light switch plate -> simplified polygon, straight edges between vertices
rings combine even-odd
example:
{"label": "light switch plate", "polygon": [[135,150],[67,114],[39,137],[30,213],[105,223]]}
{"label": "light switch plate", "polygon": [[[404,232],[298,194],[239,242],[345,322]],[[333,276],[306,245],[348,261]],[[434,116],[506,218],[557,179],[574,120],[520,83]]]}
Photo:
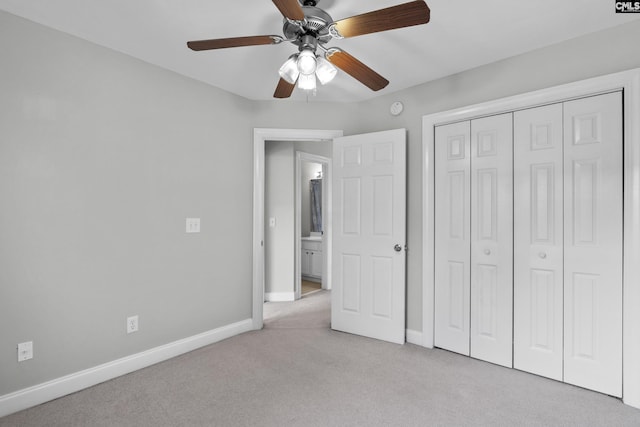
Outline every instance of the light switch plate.
{"label": "light switch plate", "polygon": [[200,231],[200,218],[186,218],[186,233],[199,233]]}
{"label": "light switch plate", "polygon": [[19,343],[18,346],[18,362],[20,362],[28,360],[33,358],[33,343],[34,342],[30,341],[29,342]]}

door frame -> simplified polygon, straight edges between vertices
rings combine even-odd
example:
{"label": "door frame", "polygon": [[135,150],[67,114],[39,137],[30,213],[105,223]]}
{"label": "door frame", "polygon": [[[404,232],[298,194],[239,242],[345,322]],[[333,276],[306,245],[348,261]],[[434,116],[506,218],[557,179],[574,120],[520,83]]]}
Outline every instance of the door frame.
{"label": "door frame", "polygon": [[623,403],[640,409],[640,309],[640,266],[637,261],[640,257],[640,68],[598,77],[505,98],[424,116],[422,124],[423,140],[423,243],[423,321],[422,346],[433,349],[434,341],[434,276],[435,230],[434,215],[435,211],[434,136],[435,126],[559,102],[615,91],[623,89],[623,128],[624,142],[623,201],[624,205],[623,233],[624,237],[623,256]]}
{"label": "door frame", "polygon": [[265,145],[267,141],[306,141],[331,140],[344,134],[342,130],[281,129],[273,128],[254,128],[253,137],[253,246],[253,267],[252,292],[253,296],[252,313],[252,324],[255,331],[263,328],[264,280],[264,207],[265,199],[264,195],[265,185]]}
{"label": "door frame", "polygon": [[302,193],[303,189],[301,180],[302,170],[302,162],[307,162],[318,163],[322,165],[323,180],[322,185],[322,222],[324,234],[322,240],[322,257],[323,261],[322,268],[321,289],[331,289],[331,276],[327,273],[331,271],[331,256],[330,252],[332,235],[331,233],[332,193],[331,185],[327,185],[331,180],[332,176],[331,165],[331,159],[302,151],[296,151],[295,178],[295,240],[294,244],[295,264],[295,300],[301,298],[301,233]]}

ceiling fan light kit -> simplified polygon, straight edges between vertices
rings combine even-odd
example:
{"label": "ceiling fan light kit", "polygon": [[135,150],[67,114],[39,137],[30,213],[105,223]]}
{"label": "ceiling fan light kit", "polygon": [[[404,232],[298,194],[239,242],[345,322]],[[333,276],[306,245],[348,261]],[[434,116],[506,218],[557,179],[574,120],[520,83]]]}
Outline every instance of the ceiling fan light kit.
{"label": "ceiling fan light kit", "polygon": [[337,74],[337,68],[323,57],[317,57],[317,65],[316,74],[321,84],[324,85],[330,82]]}
{"label": "ceiling fan light kit", "polygon": [[315,73],[317,66],[316,56],[315,53],[307,49],[303,49],[300,53],[298,57],[297,64],[299,70],[301,74],[307,75],[311,75]]}
{"label": "ceiling fan light kit", "polygon": [[292,54],[289,58],[281,67],[279,70],[279,75],[290,84],[294,84],[297,80],[300,73],[298,67],[297,62],[298,58],[298,54]]}
{"label": "ceiling fan light kit", "polygon": [[[372,90],[377,91],[387,86],[390,82],[350,54],[338,48],[323,46],[332,40],[345,38],[417,25],[426,24],[430,19],[430,11],[424,0],[418,0],[366,13],[337,21],[333,20],[329,14],[316,6],[318,2],[314,0],[271,0],[284,17],[283,36],[272,35],[241,37],[193,41],[188,42],[186,46],[195,51],[247,46],[278,44],[286,41],[298,46],[299,53],[292,54],[279,69],[280,80],[274,94],[275,98],[290,98],[296,83],[299,89],[315,92],[318,80],[322,85],[329,83],[336,75],[339,68]],[[318,48],[322,51],[322,55],[317,54]]]}

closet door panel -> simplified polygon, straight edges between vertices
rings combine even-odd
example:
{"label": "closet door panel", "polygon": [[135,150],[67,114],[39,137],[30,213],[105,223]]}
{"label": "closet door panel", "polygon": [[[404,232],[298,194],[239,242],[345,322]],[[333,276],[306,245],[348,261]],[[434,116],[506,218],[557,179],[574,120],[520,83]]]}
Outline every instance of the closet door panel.
{"label": "closet door panel", "polygon": [[514,112],[514,368],[562,381],[563,374],[563,134],[562,103]]}
{"label": "closet door panel", "polygon": [[471,124],[471,306],[470,353],[472,357],[509,367],[512,367],[513,259],[513,198],[512,113],[473,120]]}
{"label": "closet door panel", "polygon": [[435,131],[435,143],[436,205],[435,220],[437,224],[435,238],[435,299],[437,303],[435,307],[435,332],[434,337],[436,346],[469,356],[470,277],[470,122],[459,123],[437,127]]}
{"label": "closet door panel", "polygon": [[565,382],[620,397],[622,392],[622,200],[623,196],[622,157],[622,94],[617,92],[564,103],[564,169],[565,175],[564,258],[565,306],[564,375]]}

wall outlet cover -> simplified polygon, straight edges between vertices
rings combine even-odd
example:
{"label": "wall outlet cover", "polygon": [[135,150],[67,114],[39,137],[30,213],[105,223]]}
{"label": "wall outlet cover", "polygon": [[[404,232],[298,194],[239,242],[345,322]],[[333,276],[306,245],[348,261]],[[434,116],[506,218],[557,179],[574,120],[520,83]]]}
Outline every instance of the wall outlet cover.
{"label": "wall outlet cover", "polygon": [[138,331],[138,315],[136,315],[127,318],[126,328],[127,334],[133,333]]}

